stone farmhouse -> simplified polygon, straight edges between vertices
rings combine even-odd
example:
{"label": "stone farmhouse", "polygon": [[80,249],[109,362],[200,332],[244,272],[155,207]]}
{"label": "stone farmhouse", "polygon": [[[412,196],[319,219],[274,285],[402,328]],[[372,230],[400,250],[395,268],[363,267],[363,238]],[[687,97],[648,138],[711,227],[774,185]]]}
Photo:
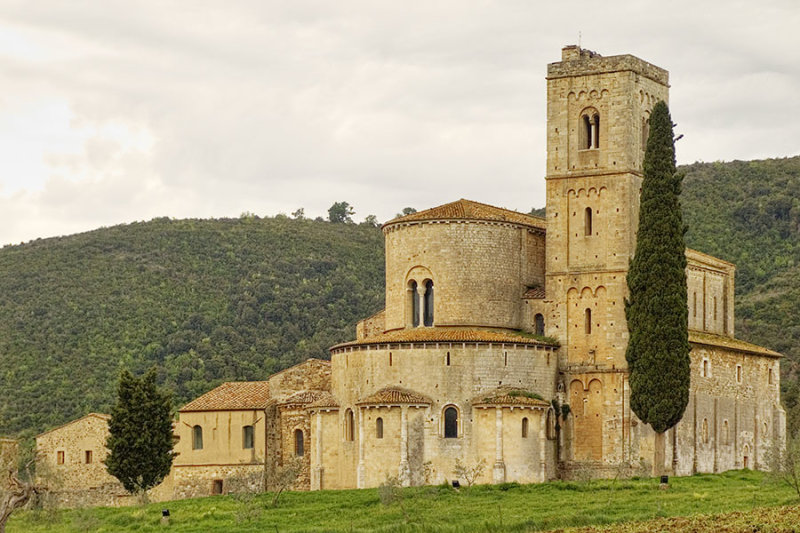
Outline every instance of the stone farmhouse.
{"label": "stone farmhouse", "polygon": [[[464,199],[388,221],[384,226],[386,270],[385,309],[357,324],[355,340],[331,347],[331,361],[309,360],[260,382],[226,383],[182,407],[176,427],[178,456],[171,476],[172,498],[227,492],[263,470],[269,475],[294,459],[305,465],[294,488],[311,490],[373,487],[394,476],[407,486],[453,480],[456,461],[466,465],[486,464],[478,483],[536,482],[579,475],[614,476],[623,468],[646,466],[653,459],[654,432],[630,410],[626,349],[628,334],[624,310],[628,264],[635,250],[643,158],[650,110],[658,100],[668,101],[668,72],[631,55],[607,57],[569,45],[547,69],[547,125],[546,220]],[[666,434],[667,452],[675,476],[742,468],[765,469],[768,449],[785,441],[785,416],[779,398],[780,354],[734,337],[734,264],[687,249],[691,372],[690,402],[680,423]]]}

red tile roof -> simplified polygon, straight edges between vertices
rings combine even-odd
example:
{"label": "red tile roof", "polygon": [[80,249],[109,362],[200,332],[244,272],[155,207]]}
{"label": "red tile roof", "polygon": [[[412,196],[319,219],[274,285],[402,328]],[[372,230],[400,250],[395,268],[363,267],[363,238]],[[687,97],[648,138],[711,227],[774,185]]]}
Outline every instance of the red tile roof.
{"label": "red tile roof", "polygon": [[410,390],[394,387],[386,387],[360,400],[356,405],[386,405],[409,404],[431,404],[430,398]]}
{"label": "red tile roof", "polygon": [[542,287],[529,288],[524,294],[522,298],[529,299],[545,299],[545,289]]}
{"label": "red tile roof", "polygon": [[487,392],[476,397],[472,400],[472,404],[477,406],[481,405],[504,406],[502,405],[538,407],[544,408],[549,407],[549,403],[541,399],[538,394],[520,389],[502,387]]}
{"label": "red tile roof", "polygon": [[546,221],[542,218],[514,211],[464,199],[460,200],[422,211],[396,218],[385,223],[384,227],[399,223],[436,220],[485,220],[501,222],[506,222],[528,226],[543,230],[546,229]]}
{"label": "red tile roof", "polygon": [[332,394],[326,391],[323,391],[321,396],[316,400],[307,405],[307,409],[322,408],[338,408],[339,406],[338,402]]}
{"label": "red tile roof", "polygon": [[185,405],[179,410],[180,412],[201,411],[236,410],[252,410],[265,408],[270,398],[269,382],[265,381],[249,381],[247,382],[226,382],[214,389]]}
{"label": "red tile roof", "polygon": [[327,395],[332,397],[329,392],[320,390],[303,390],[297,392],[278,402],[280,406],[297,405],[305,405],[314,403],[322,399]]}
{"label": "red tile roof", "polygon": [[553,345],[520,333],[501,331],[434,327],[430,328],[420,327],[392,331],[366,338],[360,341],[353,341],[333,346],[331,350],[350,346],[398,343],[437,342],[482,342],[552,346]]}
{"label": "red tile roof", "polygon": [[729,349],[737,351],[773,357],[784,357],[779,353],[751,343],[730,337],[704,332],[693,330],[689,330],[689,343],[701,344]]}

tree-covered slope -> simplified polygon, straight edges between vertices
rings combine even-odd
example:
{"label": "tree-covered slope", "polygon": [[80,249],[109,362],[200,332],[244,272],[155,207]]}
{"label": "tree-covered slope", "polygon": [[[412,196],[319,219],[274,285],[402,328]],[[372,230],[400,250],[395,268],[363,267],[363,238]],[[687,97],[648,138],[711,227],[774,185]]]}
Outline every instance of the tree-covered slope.
{"label": "tree-covered slope", "polygon": [[754,161],[736,161],[728,163],[697,163],[682,168],[686,172],[682,198],[684,218],[689,227],[686,237],[688,246],[736,263],[736,336],[772,348],[788,356],[787,369],[793,368],[800,359],[800,290],[797,283],[800,273],[800,157],[789,158]]}
{"label": "tree-covered slope", "polygon": [[174,390],[178,404],[202,393],[225,379],[259,379],[311,356],[326,357],[328,346],[354,337],[354,322],[381,309],[383,300],[383,248],[381,231],[371,226],[273,218],[246,217],[226,220],[158,220],[106,228],[73,236],[41,240],[0,250],[0,434],[42,430],[92,411],[109,411],[120,368],[128,368],[137,373],[158,362],[163,383]]}
{"label": "tree-covered slope", "polygon": [[[0,249],[0,434],[40,431],[92,411],[107,411],[112,403],[117,376],[122,367],[139,373],[154,363],[161,365],[160,381],[174,390],[176,405],[202,393],[225,379],[259,379],[311,356],[326,357],[328,346],[353,337],[355,323],[383,306],[383,239],[379,230],[370,226],[288,219],[243,217],[223,220],[157,220],[107,228],[68,237],[41,240]],[[737,337],[786,353],[784,369],[797,368],[800,357],[800,161],[797,157],[762,161],[686,165],[682,199],[687,245],[737,264]],[[800,393],[796,388],[784,397],[794,406]]]}

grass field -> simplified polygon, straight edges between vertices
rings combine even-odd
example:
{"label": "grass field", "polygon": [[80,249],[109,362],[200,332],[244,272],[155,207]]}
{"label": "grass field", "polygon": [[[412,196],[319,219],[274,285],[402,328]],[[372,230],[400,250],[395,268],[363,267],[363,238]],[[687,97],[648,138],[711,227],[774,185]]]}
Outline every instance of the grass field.
{"label": "grass field", "polygon": [[[26,511],[13,516],[7,532],[151,532],[169,530],[183,532],[362,532],[366,531],[401,532],[533,531],[625,523],[624,531],[680,531],[677,526],[683,522],[688,531],[792,531],[800,519],[797,496],[787,487],[766,481],[762,472],[734,471],[726,474],[671,478],[669,490],[660,490],[656,479],[578,482],[555,482],[533,485],[508,484],[462,488],[459,492],[444,486],[401,489],[399,500],[388,505],[382,504],[378,489],[285,493],[276,508],[270,507],[271,496],[221,496],[127,508],[103,508],[60,511]],[[160,524],[161,508],[170,509],[171,523],[167,529]],[[734,512],[747,512],[712,519],[695,516]],[[746,529],[751,520],[762,520],[762,529]],[[727,529],[720,529],[726,523],[734,524]],[[607,531],[621,530],[618,524]]]}

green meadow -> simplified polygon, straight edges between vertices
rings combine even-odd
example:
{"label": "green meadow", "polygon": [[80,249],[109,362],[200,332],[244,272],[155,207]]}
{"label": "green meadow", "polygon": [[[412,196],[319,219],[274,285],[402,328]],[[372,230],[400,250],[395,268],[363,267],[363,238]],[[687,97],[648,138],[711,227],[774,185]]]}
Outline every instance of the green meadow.
{"label": "green meadow", "polygon": [[[394,501],[387,503],[389,491],[378,489],[284,493],[275,508],[271,506],[272,495],[229,495],[146,505],[137,507],[23,511],[14,515],[8,525],[8,533],[27,532],[152,532],[169,530],[179,532],[402,532],[535,531],[626,523],[625,528],[647,527],[635,523],[650,520],[670,520],[674,517],[691,517],[687,523],[699,520],[712,524],[724,522],[699,516],[741,511],[797,518],[796,507],[774,510],[768,508],[798,504],[797,495],[787,487],[768,480],[763,472],[733,471],[724,474],[671,478],[668,490],[660,490],[657,479],[610,480],[573,482],[560,481],[528,485],[511,484],[463,487],[457,491],[447,486],[412,487],[393,491]],[[161,509],[169,509],[171,517],[168,527],[161,524]],[[778,528],[759,531],[791,531]]]}

